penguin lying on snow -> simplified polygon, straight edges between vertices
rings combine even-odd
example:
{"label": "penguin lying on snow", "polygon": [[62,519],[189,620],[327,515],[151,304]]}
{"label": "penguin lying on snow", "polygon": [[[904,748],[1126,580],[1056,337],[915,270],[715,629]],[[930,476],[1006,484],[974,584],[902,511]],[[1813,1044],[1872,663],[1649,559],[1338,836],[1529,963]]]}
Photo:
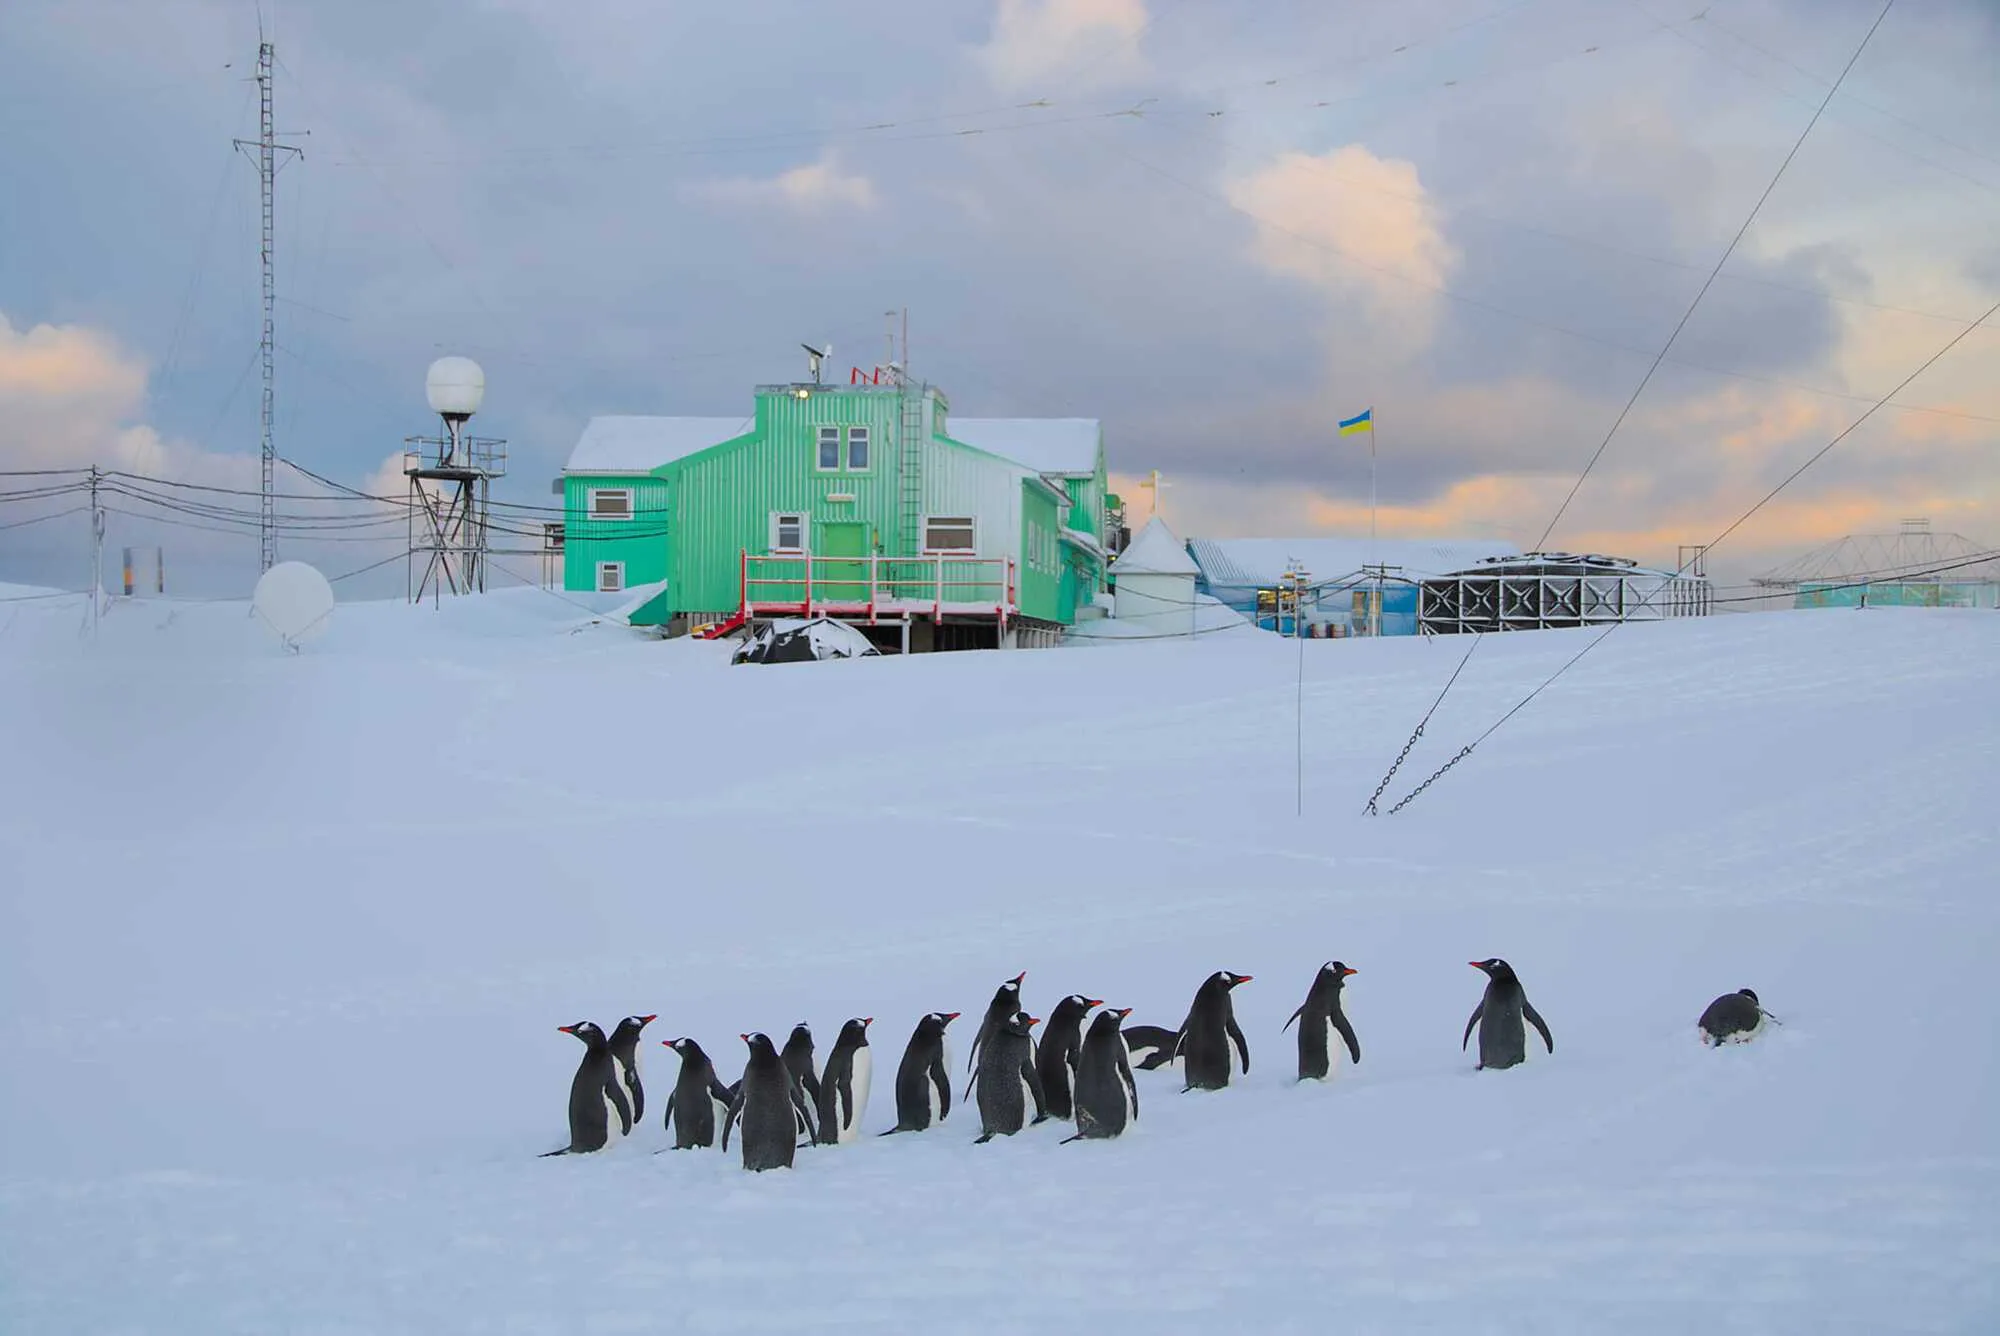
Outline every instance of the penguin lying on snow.
{"label": "penguin lying on snow", "polygon": [[710,1058],[694,1039],[684,1037],[662,1042],[681,1057],[681,1070],[668,1103],[663,1128],[674,1133],[674,1149],[713,1147],[734,1097],[734,1090],[720,1082]]}
{"label": "penguin lying on snow", "polygon": [[653,1014],[627,1016],[619,1022],[607,1041],[615,1066],[617,1076],[627,1096],[631,1122],[635,1126],[642,1120],[644,1111],[644,1094],[640,1074],[640,1063],[637,1046],[644,1027],[658,1017]]}
{"label": "penguin lying on snow", "polygon": [[1202,983],[1181,1028],[1174,1053],[1183,1060],[1185,1079],[1183,1091],[1195,1089],[1221,1089],[1229,1083],[1232,1065],[1229,1046],[1233,1041],[1245,1075],[1249,1069],[1247,1042],[1233,1015],[1232,990],[1254,977],[1220,970]]}
{"label": "penguin lying on snow", "polygon": [[597,1152],[630,1132],[632,1125],[631,1114],[605,1034],[597,1024],[588,1020],[558,1027],[559,1032],[570,1034],[585,1043],[586,1052],[573,1078],[569,1099],[570,1142],[568,1146],[543,1155]]}
{"label": "penguin lying on snow", "polygon": [[751,1054],[723,1124],[722,1148],[726,1153],[732,1129],[741,1121],[741,1154],[745,1169],[756,1172],[793,1165],[800,1127],[814,1128],[814,1117],[802,1086],[783,1061],[768,1037],[760,1032],[741,1035]]}
{"label": "penguin lying on snow", "polygon": [[1325,963],[1317,973],[1305,1000],[1283,1028],[1289,1028],[1294,1021],[1299,1022],[1298,1041],[1298,1080],[1324,1080],[1333,1075],[1341,1059],[1340,1040],[1354,1063],[1360,1062],[1360,1049],[1353,1031],[1343,1012],[1341,1001],[1345,977],[1358,973],[1337,960]]}
{"label": "penguin lying on snow", "polygon": [[1159,1026],[1142,1025],[1128,1027],[1120,1031],[1132,1065],[1140,1070],[1153,1070],[1157,1068],[1174,1066],[1178,1061],[1174,1054],[1179,1032]]}
{"label": "penguin lying on snow", "polygon": [[1080,1059],[1083,1040],[1083,1022],[1092,1008],[1102,1005],[1101,1000],[1073,994],[1062,999],[1053,1010],[1043,1030],[1036,1058],[1036,1065],[1049,1114],[1067,1122],[1073,1118],[1072,1086]]}
{"label": "penguin lying on snow", "polygon": [[920,1019],[907,1045],[896,1075],[895,1090],[897,1125],[878,1135],[886,1136],[899,1132],[924,1130],[944,1119],[952,1106],[945,1032],[950,1022],[959,1018],[960,1013],[932,1012]]}
{"label": "penguin lying on snow", "polygon": [[1698,1031],[1702,1044],[1715,1048],[1724,1043],[1748,1042],[1763,1032],[1767,1020],[1777,1024],[1777,1019],[1763,1009],[1756,993],[1747,988],[1717,998],[1703,1011],[1698,1023]]}
{"label": "penguin lying on snow", "polygon": [[[973,1144],[983,1144],[997,1135],[1013,1135],[1026,1126],[1048,1120],[1043,1093],[1031,1051],[1030,1030],[1040,1020],[1017,1011],[998,1026],[986,1045],[975,1076],[976,1100],[982,1123],[982,1133]],[[1027,1105],[1032,1102],[1035,1111],[1031,1123],[1027,1116]]]}
{"label": "penguin lying on snow", "polygon": [[817,1108],[818,1140],[821,1144],[849,1144],[858,1138],[860,1123],[865,1111],[872,1079],[872,1051],[867,1038],[866,1029],[873,1017],[851,1019],[844,1024],[822,1072]]}
{"label": "penguin lying on snow", "polygon": [[1478,1069],[1506,1069],[1526,1060],[1525,1018],[1540,1034],[1549,1053],[1553,1053],[1553,1044],[1548,1025],[1526,999],[1524,990],[1512,967],[1501,958],[1468,962],[1488,975],[1488,981],[1482,999],[1469,1018],[1461,1044],[1462,1052],[1470,1039],[1474,1025],[1478,1026],[1481,1045]]}
{"label": "penguin lying on snow", "polygon": [[1105,1010],[1094,1018],[1082,1042],[1074,1089],[1074,1112],[1077,1131],[1060,1144],[1083,1139],[1104,1139],[1119,1136],[1137,1118],[1138,1098],[1127,1047],[1119,1027],[1131,1008]]}

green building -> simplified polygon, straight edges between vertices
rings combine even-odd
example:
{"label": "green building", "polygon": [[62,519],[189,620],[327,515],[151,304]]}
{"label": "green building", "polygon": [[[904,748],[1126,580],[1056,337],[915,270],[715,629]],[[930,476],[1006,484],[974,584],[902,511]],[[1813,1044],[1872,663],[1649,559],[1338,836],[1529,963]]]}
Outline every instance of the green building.
{"label": "green building", "polygon": [[1095,419],[955,419],[941,390],[914,383],[759,386],[751,412],[742,418],[596,417],[587,424],[563,472],[565,588],[605,592],[661,586],[631,619],[673,634],[787,616],[826,615],[861,627],[886,648],[917,650],[1052,644],[1106,585],[1105,567],[1124,536],[1120,503],[1107,489],[1101,426]]}

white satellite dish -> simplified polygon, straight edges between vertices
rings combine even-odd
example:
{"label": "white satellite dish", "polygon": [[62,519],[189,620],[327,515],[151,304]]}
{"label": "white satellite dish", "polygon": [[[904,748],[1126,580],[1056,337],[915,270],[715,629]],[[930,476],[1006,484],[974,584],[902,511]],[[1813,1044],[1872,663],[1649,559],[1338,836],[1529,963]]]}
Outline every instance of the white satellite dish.
{"label": "white satellite dish", "polygon": [[304,562],[289,561],[275,564],[261,576],[253,592],[252,613],[266,624],[289,650],[297,652],[301,645],[324,631],[334,607],[335,599],[330,583],[316,568]]}

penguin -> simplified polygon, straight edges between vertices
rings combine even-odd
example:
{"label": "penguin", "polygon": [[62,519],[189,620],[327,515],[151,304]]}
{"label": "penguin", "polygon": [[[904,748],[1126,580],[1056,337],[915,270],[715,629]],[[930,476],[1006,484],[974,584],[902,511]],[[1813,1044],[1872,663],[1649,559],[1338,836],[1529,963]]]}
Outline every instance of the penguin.
{"label": "penguin", "polygon": [[1698,1023],[1698,1035],[1704,1046],[1717,1047],[1723,1044],[1748,1042],[1763,1032],[1767,1020],[1778,1024],[1776,1019],[1763,1009],[1756,993],[1746,988],[1716,998],[1703,1012]]}
{"label": "penguin", "polygon": [[1084,1021],[1091,1009],[1103,1005],[1101,1000],[1073,993],[1059,1001],[1053,1010],[1042,1033],[1036,1056],[1036,1065],[1048,1111],[1055,1118],[1070,1122],[1073,1117],[1072,1085],[1081,1053]]}
{"label": "penguin", "polygon": [[644,1094],[640,1073],[640,1062],[637,1046],[644,1027],[658,1017],[654,1014],[627,1016],[615,1027],[608,1040],[618,1077],[627,1096],[632,1125],[636,1127],[644,1117]]}
{"label": "penguin", "polygon": [[1134,1066],[1140,1070],[1153,1070],[1160,1067],[1173,1067],[1179,1060],[1173,1055],[1178,1037],[1177,1032],[1159,1026],[1143,1025],[1126,1028],[1121,1032]]}
{"label": "penguin", "polygon": [[848,1144],[858,1139],[860,1124],[865,1113],[872,1080],[872,1051],[866,1032],[873,1017],[851,1019],[844,1024],[822,1072],[817,1113],[819,1143],[828,1145]]}
{"label": "penguin", "polygon": [[1505,1069],[1526,1061],[1526,1041],[1523,1019],[1532,1024],[1540,1034],[1549,1053],[1553,1052],[1552,1036],[1544,1020],[1526,999],[1524,990],[1512,967],[1501,958],[1468,962],[1488,975],[1488,981],[1482,999],[1469,1018],[1462,1040],[1463,1052],[1476,1024],[1479,1028],[1481,1051],[1477,1069]]}
{"label": "penguin", "polygon": [[801,1021],[793,1029],[782,1051],[783,1061],[805,1090],[810,1101],[816,1106],[819,1098],[820,1084],[815,1067],[813,1038],[808,1025]]}
{"label": "penguin", "polygon": [[673,1150],[712,1147],[734,1097],[734,1090],[720,1082],[710,1058],[694,1039],[685,1037],[661,1042],[681,1057],[681,1069],[668,1103],[662,1129],[674,1132]]}
{"label": "penguin", "polygon": [[1138,1098],[1127,1046],[1119,1028],[1132,1009],[1108,1009],[1095,1017],[1081,1043],[1080,1059],[1075,1078],[1074,1113],[1077,1130],[1060,1145],[1081,1139],[1103,1139],[1119,1136],[1137,1119]]}
{"label": "penguin", "polygon": [[727,1152],[731,1132],[739,1121],[742,1125],[741,1154],[745,1170],[757,1172],[779,1167],[792,1168],[800,1125],[815,1126],[802,1084],[787,1066],[767,1035],[757,1032],[740,1036],[749,1048],[749,1060],[723,1124],[722,1149]]}
{"label": "penguin", "polygon": [[1230,1043],[1234,1042],[1245,1076],[1249,1070],[1247,1043],[1233,1015],[1232,990],[1253,977],[1219,970],[1201,984],[1178,1036],[1174,1053],[1184,1063],[1184,1091],[1196,1089],[1220,1089],[1227,1086],[1231,1073]]}
{"label": "penguin", "polygon": [[897,1072],[895,1086],[897,1125],[878,1135],[884,1136],[906,1131],[920,1131],[944,1120],[952,1106],[945,1029],[960,1013],[932,1012],[920,1019],[908,1043]]}
{"label": "penguin", "polygon": [[969,1096],[976,1081],[977,1062],[980,1054],[998,1029],[1020,1010],[1020,994],[1026,971],[1024,970],[998,987],[986,1010],[968,1056]]}
{"label": "penguin", "polygon": [[587,1051],[572,1080],[569,1101],[570,1145],[545,1155],[597,1152],[628,1133],[632,1127],[630,1109],[618,1078],[606,1037],[599,1026],[588,1020],[558,1027],[559,1032],[573,1035],[584,1043]]}
{"label": "penguin", "polygon": [[1354,1063],[1360,1062],[1360,1046],[1342,1010],[1342,995],[1345,977],[1358,973],[1337,960],[1326,962],[1318,971],[1305,1000],[1283,1028],[1289,1028],[1294,1021],[1299,1022],[1298,1041],[1298,1080],[1325,1080],[1333,1076],[1341,1060],[1341,1042]]}
{"label": "penguin", "polygon": [[[975,1076],[976,1101],[982,1124],[982,1133],[973,1144],[984,1144],[996,1135],[1013,1135],[1025,1126],[1045,1122],[1048,1116],[1031,1049],[1030,1031],[1040,1020],[1018,1011],[998,1026],[985,1048]],[[1032,1102],[1035,1111],[1031,1123],[1027,1116],[1027,1105]]]}

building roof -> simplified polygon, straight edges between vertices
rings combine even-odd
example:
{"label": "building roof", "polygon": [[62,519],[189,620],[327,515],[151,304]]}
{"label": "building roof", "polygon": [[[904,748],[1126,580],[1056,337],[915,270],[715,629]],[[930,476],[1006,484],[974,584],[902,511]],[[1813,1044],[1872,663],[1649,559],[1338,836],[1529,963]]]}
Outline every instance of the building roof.
{"label": "building roof", "polygon": [[1151,574],[1196,576],[1202,573],[1182,542],[1172,533],[1163,520],[1155,516],[1140,531],[1110,566],[1110,575]]}
{"label": "building roof", "polygon": [[1295,562],[1314,580],[1332,580],[1361,573],[1365,565],[1385,564],[1406,579],[1420,579],[1462,570],[1490,557],[1518,555],[1518,546],[1497,540],[1378,540],[1320,537],[1296,539],[1249,538],[1241,539],[1190,539],[1186,547],[1211,587],[1274,588]]}
{"label": "building roof", "polygon": [[1870,581],[1887,583],[1926,579],[1974,583],[2000,580],[2000,559],[1991,559],[1992,549],[1959,534],[1933,532],[1927,519],[1910,519],[1896,533],[1854,534],[1817,549],[1754,579],[1756,585],[1787,589],[1813,583]]}
{"label": "building roof", "polygon": [[948,419],[947,432],[951,439],[1015,462],[1045,474],[1088,476],[1096,472],[1101,436],[1100,420],[1083,418],[972,418],[953,416]]}
{"label": "building roof", "polygon": [[594,416],[590,419],[564,467],[568,473],[633,473],[649,471],[745,433],[754,423],[753,417]]}

